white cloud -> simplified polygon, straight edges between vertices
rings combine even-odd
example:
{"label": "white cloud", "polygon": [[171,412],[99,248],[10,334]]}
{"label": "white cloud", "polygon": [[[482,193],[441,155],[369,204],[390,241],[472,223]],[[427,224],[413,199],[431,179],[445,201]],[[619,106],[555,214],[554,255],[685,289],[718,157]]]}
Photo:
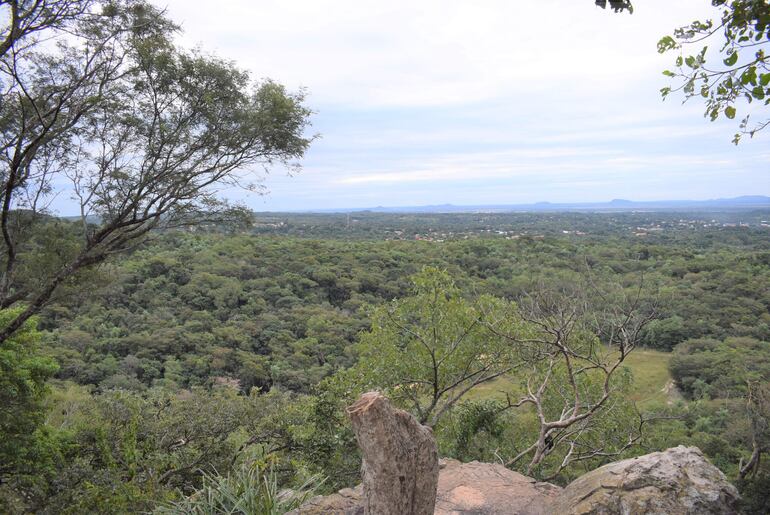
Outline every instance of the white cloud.
{"label": "white cloud", "polygon": [[634,15],[614,14],[594,7],[589,0],[544,0],[535,2],[436,0],[378,2],[371,0],[221,0],[213,9],[208,1],[168,0],[168,13],[185,25],[184,41],[190,44],[199,43],[234,59],[258,76],[270,76],[293,85],[307,85],[319,102],[341,105],[419,106],[467,103],[498,98],[530,97],[540,89],[564,95],[576,91],[609,91],[645,79],[670,59],[657,56],[654,46],[660,36],[697,16],[711,11],[703,0],[649,0],[638,6]]}
{"label": "white cloud", "polygon": [[255,209],[289,209],[439,203],[474,204],[504,202],[603,200],[619,197],[640,199],[702,197],[770,192],[765,170],[770,157],[760,143],[747,141],[737,150],[730,144],[735,122],[704,122],[700,104],[662,103],[658,91],[667,81],[659,72],[673,61],[673,55],[657,55],[656,41],[675,27],[714,12],[706,0],[639,0],[634,15],[612,13],[596,8],[591,0],[478,0],[390,0],[221,0],[215,4],[201,0],[156,0],[168,6],[168,14],[185,26],[181,41],[234,60],[257,77],[270,77],[292,88],[308,87],[310,106],[318,111],[313,125],[323,136],[311,146],[302,174],[290,178],[277,169],[265,181],[271,195],[251,198],[230,191],[229,196],[246,199]]}

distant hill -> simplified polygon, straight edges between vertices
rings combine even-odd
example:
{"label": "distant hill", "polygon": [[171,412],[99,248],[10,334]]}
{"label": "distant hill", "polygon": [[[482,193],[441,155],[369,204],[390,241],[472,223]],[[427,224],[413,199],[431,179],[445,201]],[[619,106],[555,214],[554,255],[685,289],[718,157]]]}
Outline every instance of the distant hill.
{"label": "distant hill", "polygon": [[392,207],[380,206],[369,208],[350,208],[311,210],[307,210],[303,212],[323,212],[327,213],[338,212],[360,212],[364,211],[382,213],[436,213],[471,212],[548,212],[571,211],[646,211],[669,210],[736,210],[770,208],[770,197],[757,195],[704,200],[635,201],[623,199],[615,199],[609,202],[589,203],[561,203],[541,202],[530,204],[465,205],[454,205],[450,204],[434,205]]}

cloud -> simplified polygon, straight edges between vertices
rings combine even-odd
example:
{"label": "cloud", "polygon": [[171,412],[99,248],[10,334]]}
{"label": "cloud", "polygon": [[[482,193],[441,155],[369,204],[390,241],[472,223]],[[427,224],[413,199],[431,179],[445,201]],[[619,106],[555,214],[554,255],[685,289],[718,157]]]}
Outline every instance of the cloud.
{"label": "cloud", "polygon": [[289,84],[308,86],[317,100],[325,104],[360,106],[414,106],[462,104],[521,95],[527,97],[539,90],[601,92],[621,87],[628,81],[643,80],[670,59],[657,56],[654,45],[661,36],[698,15],[712,12],[701,0],[649,0],[632,15],[616,15],[593,7],[590,2],[571,0],[533,2],[436,0],[377,2],[370,0],[260,0],[225,0],[212,10],[207,2],[191,0],[167,0],[170,16],[182,21],[186,31],[182,39],[189,44],[199,43],[236,59],[257,76],[270,76]]}
{"label": "cloud", "polygon": [[747,141],[737,149],[729,142],[737,124],[733,121],[705,122],[700,103],[661,102],[659,90],[667,82],[660,72],[674,60],[672,55],[658,56],[655,42],[674,28],[715,12],[705,0],[644,0],[632,16],[596,9],[590,0],[542,0],[538,1],[392,0],[223,0],[214,7],[202,0],[163,0],[171,17],[184,25],[181,41],[230,58],[257,77],[270,77],[292,88],[308,87],[314,130],[322,134],[307,153],[302,174],[289,178],[278,168],[267,177],[268,197],[249,197],[234,191],[226,193],[259,209],[297,209],[430,203],[476,204],[502,202],[605,200],[620,197],[643,199],[712,197],[748,193],[770,193],[765,142]]}

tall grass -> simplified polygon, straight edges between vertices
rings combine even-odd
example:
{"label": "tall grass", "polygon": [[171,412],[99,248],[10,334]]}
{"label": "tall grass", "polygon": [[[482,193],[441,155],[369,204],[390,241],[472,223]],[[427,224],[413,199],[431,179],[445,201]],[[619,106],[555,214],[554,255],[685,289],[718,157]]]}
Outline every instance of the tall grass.
{"label": "tall grass", "polygon": [[194,515],[280,515],[297,508],[314,494],[323,481],[317,476],[313,476],[295,490],[279,490],[277,476],[272,466],[267,466],[257,463],[250,463],[239,468],[225,476],[213,475],[204,473],[204,483],[200,489],[188,497],[180,501],[159,507],[153,512],[157,515],[187,514]]}

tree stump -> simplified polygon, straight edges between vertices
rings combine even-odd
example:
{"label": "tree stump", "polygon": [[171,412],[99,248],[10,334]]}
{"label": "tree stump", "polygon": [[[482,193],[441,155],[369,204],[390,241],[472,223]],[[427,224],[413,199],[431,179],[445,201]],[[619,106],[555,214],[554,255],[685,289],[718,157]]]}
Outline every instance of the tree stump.
{"label": "tree stump", "polygon": [[366,515],[430,515],[434,513],[439,472],[437,446],[431,430],[418,422],[414,417],[402,410],[393,408],[387,398],[378,392],[369,392],[364,394],[347,410],[363,457],[362,470]]}

